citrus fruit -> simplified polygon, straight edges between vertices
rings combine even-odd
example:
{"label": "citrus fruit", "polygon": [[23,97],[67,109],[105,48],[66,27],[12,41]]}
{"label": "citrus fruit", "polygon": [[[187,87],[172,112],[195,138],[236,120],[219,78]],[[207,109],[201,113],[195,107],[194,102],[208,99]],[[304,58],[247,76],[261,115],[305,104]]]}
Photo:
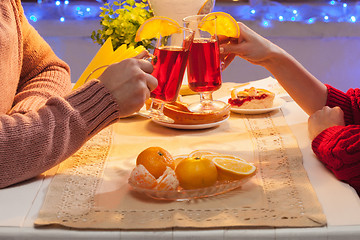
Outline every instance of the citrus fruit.
{"label": "citrus fruit", "polygon": [[213,185],[216,183],[218,174],[217,169],[214,163],[210,160],[206,158],[192,157],[181,160],[176,167],[175,172],[178,179],[181,187],[185,189],[194,189],[208,187]]}
{"label": "citrus fruit", "polygon": [[155,178],[159,178],[162,175],[166,169],[166,167],[171,167],[169,168],[175,169],[175,164],[172,155],[166,150],[160,147],[149,147],[141,152],[138,156],[136,160],[136,165],[142,164]]}
{"label": "citrus fruit", "polygon": [[212,159],[213,163],[216,165],[218,172],[218,180],[238,180],[246,176],[248,176],[256,172],[256,167],[252,164],[245,161],[240,161],[236,159],[225,158],[221,157],[217,157],[217,158]]}
{"label": "citrus fruit", "polygon": [[[206,15],[199,24],[199,28],[204,31],[206,31],[213,35],[215,34],[215,29],[217,35],[222,35],[228,37],[238,38],[240,35],[240,29],[238,24],[234,18],[229,14],[222,12],[213,12]],[[216,17],[216,27],[215,24],[211,21],[207,21]]]}
{"label": "citrus fruit", "polygon": [[157,184],[154,189],[164,191],[170,191],[175,190],[178,188],[179,184],[179,182],[176,176],[175,172],[172,168],[168,167],[167,167],[165,171],[157,180]]}
{"label": "citrus fruit", "polygon": [[157,181],[153,175],[142,165],[140,164],[141,165],[137,165],[132,171],[128,180],[129,184],[133,186],[138,186],[144,188],[148,188],[150,189],[156,186],[157,185]]}
{"label": "citrus fruit", "polygon": [[213,9],[215,4],[215,0],[207,0],[202,6],[198,12],[198,15],[210,13]]}
{"label": "citrus fruit", "polygon": [[220,153],[218,154],[212,154],[210,155],[206,154],[202,155],[202,157],[207,158],[211,160],[213,160],[215,158],[219,158],[219,157],[224,159],[235,160],[236,160],[247,163],[247,161],[239,157],[232,155],[224,154],[220,154]]}
{"label": "citrus fruit", "polygon": [[204,150],[196,150],[192,152],[189,155],[189,157],[200,157],[204,155],[218,155],[218,153],[210,151]]}
{"label": "citrus fruit", "polygon": [[235,159],[239,161],[247,162],[247,161],[239,157],[233,155],[227,154],[223,154],[215,152],[204,150],[195,150],[189,154],[189,157],[200,157],[207,158],[211,160],[212,160],[217,157],[219,157],[231,159]]}
{"label": "citrus fruit", "polygon": [[177,166],[179,162],[180,162],[184,159],[188,158],[188,155],[179,155],[172,157],[174,158],[175,166]]}
{"label": "citrus fruit", "polygon": [[138,29],[135,37],[135,41],[138,42],[147,39],[157,38],[161,35],[162,36],[166,36],[179,32],[181,27],[180,26],[176,21],[170,18],[161,16],[156,16],[146,20]]}

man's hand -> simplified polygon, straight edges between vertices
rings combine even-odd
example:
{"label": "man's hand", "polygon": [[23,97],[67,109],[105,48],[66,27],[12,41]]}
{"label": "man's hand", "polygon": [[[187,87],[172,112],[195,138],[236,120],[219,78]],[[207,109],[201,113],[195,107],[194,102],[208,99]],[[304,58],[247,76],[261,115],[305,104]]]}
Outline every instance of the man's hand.
{"label": "man's hand", "polygon": [[153,68],[151,63],[143,59],[146,55],[146,53],[142,53],[137,56],[138,57],[126,59],[118,63],[113,64],[108,67],[99,78],[99,79],[111,93],[120,107],[120,117],[127,116],[135,112],[140,110],[144,103],[150,96],[150,92],[157,87],[157,79],[151,75]]}

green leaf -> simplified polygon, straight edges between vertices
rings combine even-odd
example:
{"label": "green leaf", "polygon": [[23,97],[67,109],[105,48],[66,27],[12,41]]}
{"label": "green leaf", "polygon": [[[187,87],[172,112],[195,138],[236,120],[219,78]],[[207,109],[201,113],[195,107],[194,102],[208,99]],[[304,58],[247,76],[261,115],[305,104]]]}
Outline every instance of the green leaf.
{"label": "green leaf", "polygon": [[142,45],[147,49],[153,49],[152,42],[151,40],[146,40],[139,42],[134,41],[137,30],[144,21],[153,16],[152,10],[150,10],[148,5],[147,0],[141,0],[141,2],[133,0],[122,0],[118,1],[114,0],[112,4],[105,3],[103,7],[100,7],[100,29],[92,32],[91,37],[94,43],[97,43],[101,45],[105,42],[108,37],[112,37],[113,41],[113,45],[114,49],[116,49],[123,44],[127,44],[129,46],[134,46],[134,47]]}

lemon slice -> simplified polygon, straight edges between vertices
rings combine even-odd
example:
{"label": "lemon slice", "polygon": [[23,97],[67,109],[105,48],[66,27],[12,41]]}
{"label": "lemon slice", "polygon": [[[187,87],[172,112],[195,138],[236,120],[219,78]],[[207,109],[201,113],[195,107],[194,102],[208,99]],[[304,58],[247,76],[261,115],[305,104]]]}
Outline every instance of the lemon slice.
{"label": "lemon slice", "polygon": [[[206,15],[199,24],[199,28],[204,31],[206,31],[213,35],[215,34],[215,30],[216,28],[216,33],[217,35],[221,35],[229,37],[238,38],[240,35],[240,29],[238,24],[236,20],[229,14],[222,12],[214,12]],[[207,21],[216,17],[216,26],[211,22],[213,21]]]}
{"label": "lemon slice", "polygon": [[218,170],[218,179],[221,180],[238,180],[244,177],[248,176],[256,172],[256,167],[252,164],[245,161],[245,160],[241,161],[234,159],[219,157],[213,159],[213,161],[216,166]]}
{"label": "lemon slice", "polygon": [[137,31],[135,38],[135,41],[138,42],[147,39],[157,38],[161,35],[162,36],[166,36],[170,35],[174,33],[180,32],[180,25],[174,20],[170,18],[162,16],[158,16],[147,19],[142,25],[141,25]]}

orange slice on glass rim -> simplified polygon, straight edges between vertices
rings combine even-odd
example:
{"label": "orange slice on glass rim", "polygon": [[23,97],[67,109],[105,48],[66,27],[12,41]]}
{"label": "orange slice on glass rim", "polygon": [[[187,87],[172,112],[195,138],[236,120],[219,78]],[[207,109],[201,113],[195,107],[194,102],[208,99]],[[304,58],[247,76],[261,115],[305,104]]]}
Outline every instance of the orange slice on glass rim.
{"label": "orange slice on glass rim", "polygon": [[245,161],[246,160],[240,161],[238,160],[225,157],[219,157],[212,159],[212,160],[217,168],[218,172],[218,180],[238,180],[255,173],[256,169],[255,165],[252,164]]}
{"label": "orange slice on glass rim", "polygon": [[170,18],[162,16],[156,16],[146,20],[138,29],[135,37],[135,41],[138,42],[147,39],[157,38],[161,35],[162,36],[166,36],[170,35],[174,33],[180,32],[180,28],[181,28],[177,21],[174,20]]}
{"label": "orange slice on glass rim", "polygon": [[207,0],[202,6],[199,11],[198,14],[198,15],[210,13],[213,9],[215,4],[215,0]]}
{"label": "orange slice on glass rim", "polygon": [[[230,14],[222,12],[213,12],[206,15],[199,24],[199,28],[204,31],[206,31],[213,35],[215,34],[215,29],[217,35],[222,35],[227,37],[238,38],[240,35],[240,30],[239,26],[237,22]],[[213,21],[207,21],[212,19],[216,17],[216,26],[211,22]]]}

